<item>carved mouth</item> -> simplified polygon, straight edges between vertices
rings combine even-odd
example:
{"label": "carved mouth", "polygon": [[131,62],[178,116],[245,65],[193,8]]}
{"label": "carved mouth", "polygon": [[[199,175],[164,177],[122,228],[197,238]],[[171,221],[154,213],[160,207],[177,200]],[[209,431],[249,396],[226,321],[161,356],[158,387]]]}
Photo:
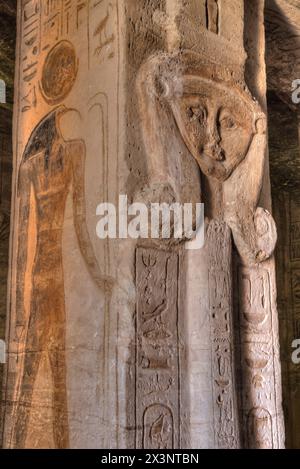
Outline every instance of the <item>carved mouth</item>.
{"label": "carved mouth", "polygon": [[224,151],[220,148],[215,148],[208,150],[204,149],[200,152],[206,157],[212,160],[221,162],[225,160],[225,156]]}
{"label": "carved mouth", "polygon": [[228,170],[225,165],[225,161],[219,161],[212,158],[208,156],[206,152],[201,152],[198,157],[197,160],[201,170],[209,177],[213,177],[220,180],[224,181],[225,180],[230,176],[230,172]]}

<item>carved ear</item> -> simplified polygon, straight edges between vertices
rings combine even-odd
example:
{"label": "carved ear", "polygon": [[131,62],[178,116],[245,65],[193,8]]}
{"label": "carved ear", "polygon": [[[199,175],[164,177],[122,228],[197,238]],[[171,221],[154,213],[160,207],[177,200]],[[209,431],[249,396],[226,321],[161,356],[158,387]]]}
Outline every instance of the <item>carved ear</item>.
{"label": "carved ear", "polygon": [[265,115],[263,114],[258,114],[256,118],[255,125],[255,130],[256,134],[265,135],[267,131],[267,120]]}

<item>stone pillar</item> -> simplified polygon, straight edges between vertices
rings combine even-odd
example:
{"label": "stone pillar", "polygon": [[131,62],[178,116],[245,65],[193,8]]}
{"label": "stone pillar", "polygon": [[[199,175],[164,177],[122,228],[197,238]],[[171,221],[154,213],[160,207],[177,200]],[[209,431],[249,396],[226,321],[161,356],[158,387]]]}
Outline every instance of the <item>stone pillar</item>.
{"label": "stone pillar", "polygon": [[[268,288],[262,281],[268,279],[273,266],[262,267],[274,250],[275,230],[271,215],[258,206],[265,162],[266,120],[264,109],[252,97],[245,82],[244,2],[166,0],[80,2],[27,0],[19,3],[17,86],[15,121],[14,202],[10,291],[10,314],[8,330],[9,356],[6,379],[4,443],[6,447],[120,447],[156,449],[190,447],[238,448],[244,444],[243,428],[255,438],[246,446],[279,447],[274,437],[280,415],[280,396],[278,375],[276,314],[271,281]],[[203,250],[188,252],[180,242],[156,240],[99,240],[96,236],[96,206],[101,202],[118,203],[119,194],[126,194],[129,202],[205,202],[208,242]],[[239,256],[241,282],[251,276],[255,292],[267,310],[262,322],[267,331],[268,374],[260,378],[261,394],[257,395],[255,383],[244,370],[248,344],[257,344],[255,330],[238,323],[233,313],[232,292],[232,233]],[[234,327],[239,331],[243,400],[238,403]],[[244,303],[248,301],[243,283],[239,296],[244,316]],[[273,369],[276,379],[267,381]]]}
{"label": "stone pillar", "polygon": [[117,324],[112,307],[112,287],[116,278],[116,263],[111,242],[99,240],[96,235],[96,206],[102,202],[116,202],[118,198],[118,179],[123,117],[121,92],[124,84],[123,58],[124,38],[120,37],[123,26],[123,2],[116,1],[86,2],[73,1],[25,0],[18,3],[17,85],[15,98],[14,131],[15,150],[14,157],[12,255],[10,273],[10,311],[7,338],[9,344],[4,403],[4,446],[18,448],[104,447],[108,429],[115,424],[114,417],[107,412],[108,395],[115,391],[109,389],[109,377],[113,372],[109,355],[109,331]]}

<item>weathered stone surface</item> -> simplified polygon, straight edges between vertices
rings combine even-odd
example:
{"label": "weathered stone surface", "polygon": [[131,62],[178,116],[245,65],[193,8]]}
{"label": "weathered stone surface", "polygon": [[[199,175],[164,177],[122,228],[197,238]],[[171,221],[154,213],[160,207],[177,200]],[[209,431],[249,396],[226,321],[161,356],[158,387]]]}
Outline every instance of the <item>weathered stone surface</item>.
{"label": "weathered stone surface", "polygon": [[[15,114],[15,157],[14,200],[8,340],[9,356],[6,377],[4,428],[4,447],[75,447],[135,447],[151,449],[194,447],[235,448],[243,447],[276,448],[283,446],[273,255],[277,232],[269,208],[266,149],[265,77],[258,65],[263,57],[262,2],[253,2],[250,10],[241,2],[166,0],[139,1],[63,2],[30,0],[19,4],[18,79]],[[98,202],[117,202],[119,194],[126,193],[130,201],[159,202],[205,202],[207,243],[201,251],[185,252],[184,241],[97,240],[95,212]],[[257,28],[257,37],[244,27],[244,14]],[[246,65],[245,46],[253,52]],[[255,55],[254,44],[260,44],[260,55]],[[231,275],[233,263],[238,275]]]}
{"label": "weathered stone surface", "polygon": [[[111,299],[110,247],[96,238],[94,220],[97,203],[115,198],[117,181],[107,175],[116,173],[118,143],[113,133],[119,131],[116,125],[120,74],[118,4],[105,2],[88,5],[76,2],[37,2],[33,0],[19,4],[18,73],[15,120],[17,150],[15,154],[16,177],[14,183],[14,228],[10,290],[9,346],[4,440],[5,447],[53,447],[102,446],[105,432],[105,415],[104,401],[106,373],[101,371],[102,362],[107,354],[108,305]],[[108,154],[115,156],[108,163]]]}
{"label": "weathered stone surface", "polygon": [[285,103],[296,111],[298,107],[292,101],[292,82],[300,77],[300,11],[298,2],[289,0],[266,0],[266,9],[265,13],[266,21],[266,36],[267,40],[266,45],[266,58],[268,73],[268,88],[275,91]]}

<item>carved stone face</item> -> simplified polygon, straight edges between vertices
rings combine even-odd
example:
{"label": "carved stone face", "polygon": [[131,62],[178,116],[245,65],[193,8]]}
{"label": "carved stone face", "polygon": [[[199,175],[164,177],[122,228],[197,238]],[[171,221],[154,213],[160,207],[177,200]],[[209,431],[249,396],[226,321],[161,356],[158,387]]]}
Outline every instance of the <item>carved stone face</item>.
{"label": "carved stone face", "polygon": [[226,180],[247,154],[254,132],[254,118],[250,98],[249,102],[235,90],[211,80],[197,77],[184,77],[183,91],[182,95],[172,99],[171,105],[176,122],[187,147],[198,163],[203,173],[209,177],[213,177],[222,181]]}

